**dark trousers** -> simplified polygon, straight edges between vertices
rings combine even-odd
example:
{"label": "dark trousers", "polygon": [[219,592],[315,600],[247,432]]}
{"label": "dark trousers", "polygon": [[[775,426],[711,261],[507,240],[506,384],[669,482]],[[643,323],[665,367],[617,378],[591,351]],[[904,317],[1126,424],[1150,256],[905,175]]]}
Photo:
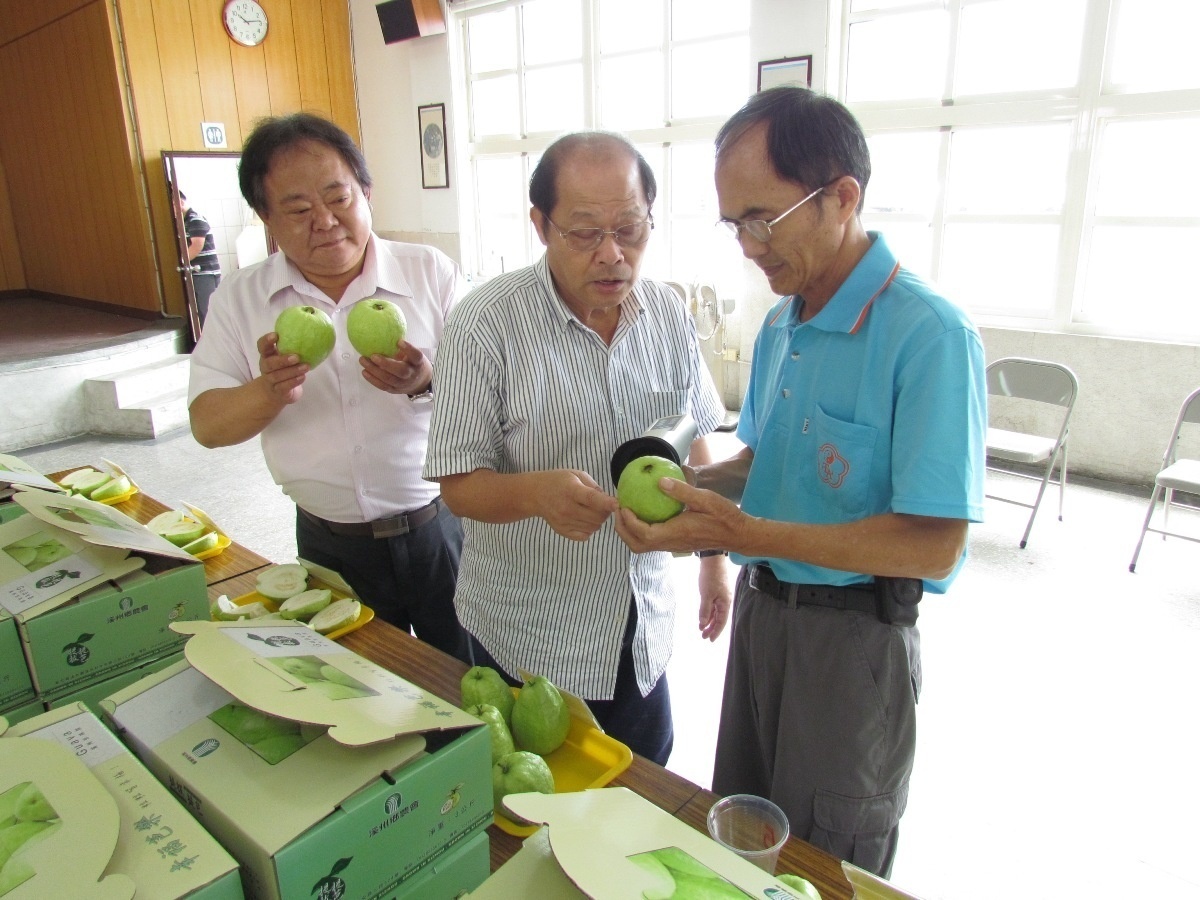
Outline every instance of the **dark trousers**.
{"label": "dark trousers", "polygon": [[[634,752],[665,767],[673,746],[673,725],[669,689],[665,672],[649,694],[643,697],[637,685],[632,649],[637,620],[636,610],[631,602],[631,612],[623,638],[614,696],[611,700],[584,699],[605,733],[627,745]],[[503,669],[476,637],[466,632],[470,664],[493,667],[514,687],[522,683]]]}
{"label": "dark trousers", "polygon": [[200,323],[203,324],[208,312],[210,298],[220,283],[221,277],[220,273],[195,273],[192,277]]}
{"label": "dark trousers", "polygon": [[335,534],[298,511],[296,528],[298,556],[338,572],[369,607],[382,619],[461,660],[467,660],[465,640],[454,609],[453,600],[463,538],[461,522],[442,504],[437,516],[408,534],[387,538]]}

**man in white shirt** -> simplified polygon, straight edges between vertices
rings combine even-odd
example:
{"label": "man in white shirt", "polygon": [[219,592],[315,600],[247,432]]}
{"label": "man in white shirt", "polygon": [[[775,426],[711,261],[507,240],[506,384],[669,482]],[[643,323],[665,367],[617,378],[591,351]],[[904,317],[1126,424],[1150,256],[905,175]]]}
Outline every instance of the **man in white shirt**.
{"label": "man in white shirt", "polygon": [[[641,256],[653,226],[654,174],[626,139],[606,133],[580,133],[562,138],[545,151],[530,183],[531,219],[547,251],[536,265],[495,278],[463,299],[449,320],[437,361],[437,392],[425,476],[440,481],[447,504],[465,520],[466,540],[455,601],[476,664],[494,665],[514,684],[520,669],[545,677],[586,700],[604,730],[655,762],[666,763],[674,733],[665,670],[671,652],[675,602],[665,553],[631,554],[617,536],[610,521],[617,506],[609,467],[614,450],[662,417],[688,412],[703,435],[719,425],[725,412],[700,355],[691,318],[669,287],[639,278]],[[701,561],[700,635],[714,641],[724,626],[731,598],[722,556]],[[690,460],[705,463],[709,458],[702,436],[692,446]]]}
{"label": "man in white shirt", "polygon": [[[319,117],[302,113],[263,121],[246,141],[238,174],[242,193],[267,226],[281,251],[226,278],[214,295],[203,333],[192,355],[189,397],[191,425],[196,439],[208,448],[238,444],[259,434],[270,473],[297,505],[296,533],[299,556],[338,571],[379,616],[447,652],[462,656],[464,645],[452,602],[462,541],[461,525],[440,499],[438,486],[420,478],[430,423],[432,360],[451,306],[461,292],[462,281],[455,263],[432,247],[383,241],[371,232],[370,180],[364,157],[344,130]],[[373,297],[387,298],[401,307],[408,322],[407,338],[393,357],[360,357],[347,340],[346,318],[355,301]],[[284,308],[311,304],[331,316],[337,335],[333,353],[314,369],[277,350],[276,318]]]}

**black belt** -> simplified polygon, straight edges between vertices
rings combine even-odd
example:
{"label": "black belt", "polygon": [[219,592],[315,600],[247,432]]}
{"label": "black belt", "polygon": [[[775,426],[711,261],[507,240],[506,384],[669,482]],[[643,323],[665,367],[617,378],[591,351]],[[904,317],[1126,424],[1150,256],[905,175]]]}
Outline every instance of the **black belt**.
{"label": "black belt", "polygon": [[815,584],[798,584],[780,581],[767,565],[757,564],[749,567],[749,583],[755,589],[786,603],[789,609],[804,605],[863,612],[875,616],[877,612],[875,589],[871,582],[858,585],[838,586]]}
{"label": "black belt", "polygon": [[407,534],[435,519],[441,509],[442,501],[440,497],[435,499],[425,506],[407,513],[382,518],[366,523],[342,523],[325,520],[310,513],[301,507],[297,507],[300,513],[314,523],[334,534],[347,536],[381,538],[390,538]]}

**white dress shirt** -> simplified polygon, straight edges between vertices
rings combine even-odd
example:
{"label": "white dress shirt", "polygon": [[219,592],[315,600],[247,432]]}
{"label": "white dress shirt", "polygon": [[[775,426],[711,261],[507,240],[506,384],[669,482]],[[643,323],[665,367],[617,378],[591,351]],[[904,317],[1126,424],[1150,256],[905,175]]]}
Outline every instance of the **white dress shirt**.
{"label": "white dress shirt", "polygon": [[[637,436],[660,417],[690,412],[702,435],[718,426],[725,411],[701,357],[692,321],[676,294],[664,285],[640,279],[622,306],[620,323],[610,345],[581,323],[555,293],[544,257],[533,266],[495,278],[465,297],[450,317],[435,369],[436,398],[425,476],[433,478],[487,468],[503,474],[567,468],[585,470],[607,493],[615,492],[609,465],[619,444]],[[672,558],[664,552],[632,554],[616,534],[611,520],[585,542],[574,542],[558,535],[539,517],[508,524],[488,524],[464,518],[465,541],[454,604],[462,623],[511,675],[523,668],[589,700],[611,699],[631,597],[636,600],[639,617],[633,655],[640,690],[648,694],[665,669],[671,652],[675,603],[668,571]]]}
{"label": "white dress shirt", "polygon": [[423,507],[439,495],[439,486],[421,478],[430,422],[431,405],[377,389],[364,379],[358,355],[347,338],[346,319],[351,307],[360,299],[379,297],[399,304],[408,323],[406,339],[433,361],[449,310],[464,287],[457,265],[447,256],[431,246],[390,242],[371,235],[362,271],[336,304],[307,280],[281,252],[226,277],[213,295],[210,310],[191,360],[189,404],[207,390],[241,386],[259,375],[258,338],[273,330],[278,313],[292,305],[312,305],[328,313],[338,335],[332,354],[306,376],[300,400],[284,409],[259,435],[270,474],[291,499],[316,516],[335,522],[366,522]]}

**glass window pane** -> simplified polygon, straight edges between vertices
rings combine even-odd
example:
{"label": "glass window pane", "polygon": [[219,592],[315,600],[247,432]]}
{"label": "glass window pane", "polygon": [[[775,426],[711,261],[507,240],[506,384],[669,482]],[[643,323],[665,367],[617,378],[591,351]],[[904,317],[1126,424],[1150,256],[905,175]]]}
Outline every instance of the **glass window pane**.
{"label": "glass window pane", "polygon": [[1059,228],[1053,225],[1001,225],[964,223],[948,225],[945,230],[940,271],[937,280],[946,296],[969,310],[1013,315],[1048,316],[1052,312],[1056,287]]}
{"label": "glass window pane", "polygon": [[[602,54],[663,47],[663,13],[662,0],[602,0],[599,6],[599,41]],[[637,27],[631,27],[630,22],[637,22]]]}
{"label": "glass window pane", "polygon": [[642,128],[662,127],[666,121],[664,97],[665,83],[662,53],[656,51],[603,59],[600,66],[600,115],[602,128],[620,131]]}
{"label": "glass window pane", "polygon": [[489,135],[519,135],[517,80],[516,74],[473,81],[471,102],[473,133],[476,138]]}
{"label": "glass window pane", "polygon": [[527,66],[581,58],[583,44],[581,14],[581,6],[578,0],[574,2],[541,0],[543,2],[529,3],[522,7],[524,46],[524,60]]}
{"label": "glass window pane", "polygon": [[[1098,146],[1097,215],[1175,215],[1200,216],[1200,172],[1195,165],[1196,148],[1200,145],[1200,118],[1111,122],[1104,129]],[[1156,189],[1151,185],[1164,173],[1168,174],[1168,189]]]}
{"label": "glass window pane", "polygon": [[478,212],[482,214],[512,214],[526,205],[526,187],[524,182],[520,156],[484,157],[476,162],[477,185],[475,199]]}
{"label": "glass window pane", "polygon": [[524,243],[524,230],[529,220],[512,215],[504,216],[480,215],[478,219],[480,234],[480,270],[482,275],[489,278],[529,264],[530,260]]}
{"label": "glass window pane", "polygon": [[848,97],[850,101],[886,100],[942,97],[945,87],[945,75],[948,57],[949,17],[944,10],[888,17],[880,20],[853,24],[849,30]]}
{"label": "glass window pane", "polygon": [[580,63],[527,71],[525,78],[526,104],[526,133],[577,130],[583,126],[583,73]]}
{"label": "glass window pane", "polygon": [[671,5],[672,24],[671,37],[675,42],[722,34],[728,34],[749,31],[749,0],[672,0]]}
{"label": "glass window pane", "polygon": [[1193,0],[1121,0],[1118,5],[1110,79],[1115,84],[1141,90],[1200,87],[1200,54],[1196,53],[1196,38],[1200,31],[1200,5]]}
{"label": "glass window pane", "polygon": [[[890,221],[884,216],[881,221],[864,213],[863,221],[868,230],[878,231],[882,233],[889,247],[904,267],[927,280],[931,280],[933,239],[931,222]],[[962,307],[967,305],[961,300],[956,300]]]}
{"label": "glass window pane", "polygon": [[[1200,300],[1193,285],[1194,254],[1200,241],[1200,228],[1100,226],[1094,228],[1086,273],[1083,312],[1089,322],[1108,324],[1127,332],[1137,330],[1137,324],[1129,322],[1132,316],[1138,322],[1169,326],[1172,339],[1179,340],[1200,334]],[[1148,259],[1155,260],[1154,266],[1143,264]]]}
{"label": "glass window pane", "polygon": [[517,38],[515,10],[509,9],[470,18],[467,23],[469,71],[473,74],[482,72],[514,68],[517,63]]}
{"label": "glass window pane", "polygon": [[724,116],[730,115],[744,103],[751,90],[748,38],[741,37],[674,48],[672,55],[672,91],[671,118],[675,119],[717,115]]}
{"label": "glass window pane", "polygon": [[951,212],[1014,214],[1060,214],[1063,208],[1070,141],[1070,128],[1065,124],[1050,125],[957,129],[952,133],[947,208]]}
{"label": "glass window pane", "polygon": [[855,14],[859,13],[902,8],[903,6],[912,6],[915,0],[852,0],[851,7],[851,12]]}
{"label": "glass window pane", "polygon": [[961,16],[954,95],[1019,91],[1068,87],[1078,83],[1085,0],[991,0],[991,2],[964,4]]}
{"label": "glass window pane", "polygon": [[672,216],[686,215],[696,217],[703,222],[705,228],[716,222],[719,216],[714,178],[715,152],[711,141],[676,144],[670,148],[672,171],[672,185],[671,208]]}
{"label": "glass window pane", "polygon": [[942,135],[935,131],[880,134],[868,137],[872,172],[866,189],[864,211],[917,214],[930,218],[939,192],[938,171],[939,151]]}

